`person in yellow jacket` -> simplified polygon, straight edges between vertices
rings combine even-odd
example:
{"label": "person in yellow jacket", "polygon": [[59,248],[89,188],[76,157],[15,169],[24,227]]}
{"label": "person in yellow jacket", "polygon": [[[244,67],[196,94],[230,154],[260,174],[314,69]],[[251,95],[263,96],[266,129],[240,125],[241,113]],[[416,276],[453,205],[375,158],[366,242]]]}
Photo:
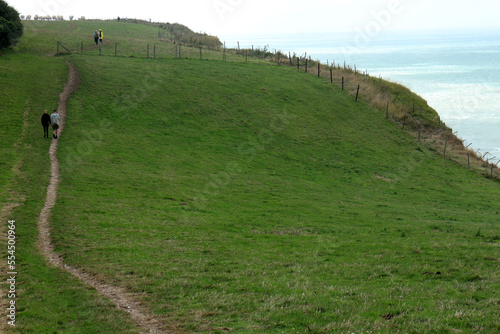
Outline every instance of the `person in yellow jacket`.
{"label": "person in yellow jacket", "polygon": [[103,34],[102,29],[99,29],[99,34],[98,32],[99,37],[99,41],[101,45],[103,42]]}

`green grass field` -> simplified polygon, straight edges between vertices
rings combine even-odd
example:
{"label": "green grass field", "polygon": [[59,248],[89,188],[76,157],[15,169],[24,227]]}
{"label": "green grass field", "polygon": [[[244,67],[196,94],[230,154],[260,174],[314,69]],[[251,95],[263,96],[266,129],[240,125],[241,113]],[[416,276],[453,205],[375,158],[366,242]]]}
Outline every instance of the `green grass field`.
{"label": "green grass field", "polygon": [[[52,239],[65,262],[130,291],[140,298],[168,327],[184,333],[495,333],[500,331],[499,228],[500,182],[486,178],[447,159],[401,130],[401,126],[385,119],[385,113],[332,86],[329,81],[286,67],[278,67],[232,55],[223,63],[218,52],[206,60],[196,59],[198,48],[191,49],[192,57],[148,59],[134,52],[143,35],[154,41],[156,28],[105,22],[110,40],[118,40],[133,57],[98,56],[97,50],[53,58],[56,43],[51,31],[63,30],[68,41],[84,36],[94,22],[56,22],[28,30],[18,50],[0,57],[1,113],[3,122],[1,172],[2,203],[16,199],[20,204],[8,218],[18,222],[18,302],[17,325],[10,333],[131,333],[136,331],[126,313],[116,310],[107,300],[62,271],[47,266],[36,248],[38,214],[43,204],[49,173],[48,140],[44,141],[39,119],[44,108],[54,109],[68,70],[64,60],[72,61],[80,73],[80,88],[70,100],[66,129],[60,139],[58,156],[62,168],[59,195],[52,219]],[[129,42],[119,40],[126,30]]]}

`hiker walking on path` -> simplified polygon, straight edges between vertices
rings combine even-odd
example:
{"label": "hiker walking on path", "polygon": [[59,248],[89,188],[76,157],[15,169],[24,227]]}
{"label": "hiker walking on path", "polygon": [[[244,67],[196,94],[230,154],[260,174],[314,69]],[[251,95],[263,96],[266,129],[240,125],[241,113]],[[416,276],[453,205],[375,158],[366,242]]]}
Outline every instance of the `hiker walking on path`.
{"label": "hiker walking on path", "polygon": [[44,113],[41,118],[41,122],[44,130],[44,138],[48,138],[49,136],[49,126],[51,122],[51,118],[49,114],[48,115],[47,110],[45,110]]}
{"label": "hiker walking on path", "polygon": [[99,29],[99,34],[98,32],[100,44],[102,45],[103,41],[103,34],[102,29]]}
{"label": "hiker walking on path", "polygon": [[97,30],[95,30],[94,34],[94,38],[96,46],[98,45],[99,41],[99,34]]}
{"label": "hiker walking on path", "polygon": [[55,111],[51,114],[50,118],[53,130],[53,138],[56,139],[58,138],[58,133],[60,117],[56,110],[53,110]]}

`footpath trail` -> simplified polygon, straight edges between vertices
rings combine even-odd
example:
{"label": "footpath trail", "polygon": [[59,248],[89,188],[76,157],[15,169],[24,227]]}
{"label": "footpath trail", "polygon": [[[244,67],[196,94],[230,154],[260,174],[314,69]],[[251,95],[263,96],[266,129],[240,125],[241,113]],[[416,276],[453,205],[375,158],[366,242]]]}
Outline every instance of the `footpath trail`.
{"label": "footpath trail", "polygon": [[[165,325],[155,318],[145,305],[128,293],[123,288],[111,285],[97,279],[83,270],[66,265],[62,257],[57,254],[54,250],[54,246],[51,241],[50,228],[50,221],[51,211],[56,202],[59,179],[59,163],[57,157],[57,151],[59,139],[52,139],[49,153],[51,164],[51,174],[44,206],[39,217],[38,227],[39,231],[38,246],[45,259],[52,265],[68,272],[78,278],[84,283],[93,287],[101,294],[109,299],[120,309],[128,313],[133,320],[142,331],[148,333],[170,333],[164,329]],[[70,96],[78,89],[79,83],[79,76],[74,66],[69,62],[67,62],[70,70],[68,81],[64,89],[59,98],[58,109],[60,116],[60,122],[59,135],[63,133],[67,112],[67,102]]]}

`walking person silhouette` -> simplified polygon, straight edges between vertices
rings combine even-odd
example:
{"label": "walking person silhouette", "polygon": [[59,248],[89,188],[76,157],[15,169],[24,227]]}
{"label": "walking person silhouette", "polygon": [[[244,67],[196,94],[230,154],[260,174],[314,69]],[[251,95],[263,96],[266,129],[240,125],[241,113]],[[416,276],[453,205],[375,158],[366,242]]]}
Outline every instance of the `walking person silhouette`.
{"label": "walking person silhouette", "polygon": [[41,122],[44,130],[44,138],[48,138],[49,136],[49,125],[51,124],[51,120],[50,116],[47,111],[46,109],[44,112],[44,113],[41,118]]}

